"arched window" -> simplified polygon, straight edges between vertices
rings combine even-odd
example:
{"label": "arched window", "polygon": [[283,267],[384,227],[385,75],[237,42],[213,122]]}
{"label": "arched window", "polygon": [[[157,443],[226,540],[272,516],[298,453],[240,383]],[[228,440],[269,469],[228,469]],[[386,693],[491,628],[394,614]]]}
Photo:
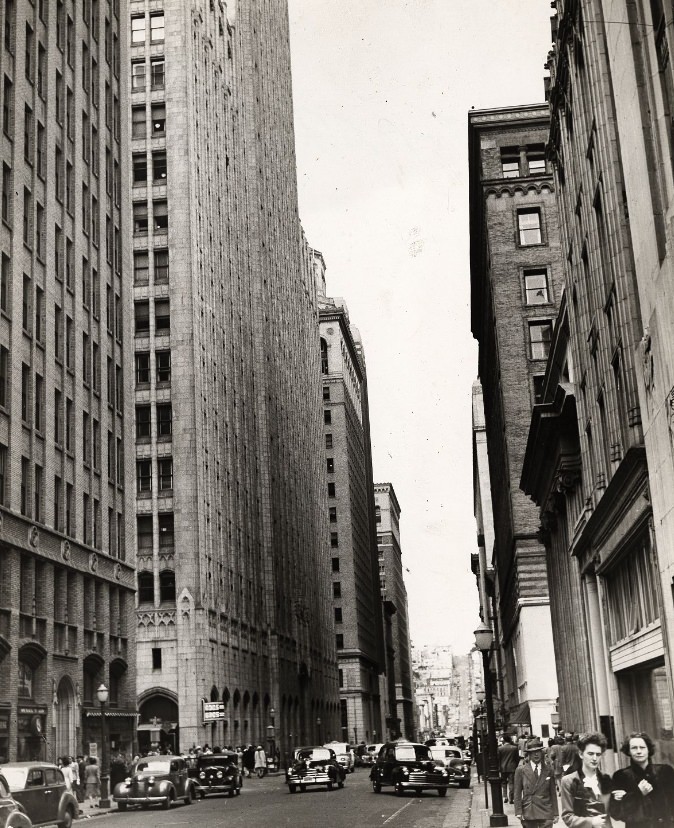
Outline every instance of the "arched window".
{"label": "arched window", "polygon": [[18,693],[18,697],[31,699],[33,695],[33,671],[31,667],[23,661],[19,661],[19,672]]}
{"label": "arched window", "polygon": [[321,374],[328,374],[328,348],[327,343],[325,339],[321,338],[320,340],[321,358]]}
{"label": "arched window", "polygon": [[174,602],[176,597],[175,582],[175,574],[173,570],[164,570],[159,573],[160,598],[160,602]]}
{"label": "arched window", "polygon": [[137,577],[138,585],[138,599],[140,603],[154,603],[154,577],[153,572],[143,571],[138,573]]}

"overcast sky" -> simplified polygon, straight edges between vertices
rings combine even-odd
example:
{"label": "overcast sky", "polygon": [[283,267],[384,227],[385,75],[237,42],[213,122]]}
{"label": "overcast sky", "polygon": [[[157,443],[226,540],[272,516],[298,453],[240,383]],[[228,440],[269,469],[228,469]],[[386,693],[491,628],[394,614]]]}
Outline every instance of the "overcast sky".
{"label": "overcast sky", "polygon": [[544,65],[550,45],[550,3],[545,0],[289,0],[300,213],[309,244],[323,252],[327,267],[328,295],[345,297],[352,323],[361,331],[367,363],[375,482],[392,482],[401,505],[402,556],[408,593],[411,638],[415,644],[451,644],[458,653],[470,650],[478,621],[476,581],[470,570],[470,553],[477,551],[472,499],[471,385],[477,374],[477,348],[470,331],[470,293],[467,170],[467,110],[542,102]]}

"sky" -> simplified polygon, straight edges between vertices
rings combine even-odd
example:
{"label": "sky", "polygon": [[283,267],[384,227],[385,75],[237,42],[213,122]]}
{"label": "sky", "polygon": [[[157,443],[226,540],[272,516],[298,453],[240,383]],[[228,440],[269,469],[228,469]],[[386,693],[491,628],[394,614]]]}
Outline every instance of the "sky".
{"label": "sky", "polygon": [[416,645],[451,645],[457,653],[469,652],[474,643],[473,631],[479,622],[476,582],[470,570],[470,554],[477,551],[472,491],[471,386],[477,375],[477,346],[471,335],[468,206],[467,110],[542,102],[545,60],[551,43],[548,0],[288,0],[289,6],[300,217],[310,245],[323,253],[327,267],[327,294],[345,298],[351,322],[361,332],[366,356],[375,482],[392,482],[401,507],[401,543],[412,642]]}

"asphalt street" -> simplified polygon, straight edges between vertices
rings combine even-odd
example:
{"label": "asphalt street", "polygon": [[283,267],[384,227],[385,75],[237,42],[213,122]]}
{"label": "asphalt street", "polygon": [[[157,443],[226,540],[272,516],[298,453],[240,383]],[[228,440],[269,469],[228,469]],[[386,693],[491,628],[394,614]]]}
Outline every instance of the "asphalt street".
{"label": "asphalt street", "polygon": [[110,814],[96,819],[96,828],[181,828],[192,825],[207,828],[225,825],[229,828],[277,828],[290,825],[296,828],[351,828],[355,826],[403,828],[464,828],[468,825],[471,800],[471,790],[450,788],[445,798],[440,798],[434,790],[419,795],[407,794],[403,797],[396,796],[391,788],[384,788],[381,794],[373,794],[367,769],[358,769],[347,777],[344,788],[329,792],[322,788],[289,794],[282,775],[270,776],[264,779],[246,779],[239,797],[215,796],[195,801],[192,805],[176,804],[167,812],[159,808],[133,809],[123,813],[113,810]]}

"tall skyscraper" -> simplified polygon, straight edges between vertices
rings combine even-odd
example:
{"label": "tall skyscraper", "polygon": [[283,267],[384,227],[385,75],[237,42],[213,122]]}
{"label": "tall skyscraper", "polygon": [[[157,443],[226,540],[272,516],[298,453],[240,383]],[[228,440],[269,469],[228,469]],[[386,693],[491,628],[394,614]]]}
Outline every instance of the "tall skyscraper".
{"label": "tall skyscraper", "polygon": [[287,12],[285,3],[259,4],[245,0],[227,8],[221,2],[131,2],[129,6],[135,327],[136,480],[138,583],[138,681],[141,740],[186,748],[195,743],[236,744],[273,738],[282,751],[338,729],[339,706],[330,585],[322,427],[317,299],[310,254],[298,219]]}
{"label": "tall skyscraper", "polygon": [[135,735],[135,651],[132,510],[133,475],[124,453],[133,445],[131,397],[127,364],[131,352],[129,262],[127,235],[128,195],[123,185],[127,143],[125,86],[119,74],[126,61],[126,34],[118,3],[14,0],[0,7],[3,38],[0,53],[2,112],[2,197],[0,299],[0,762],[90,752],[90,743],[101,745],[101,715],[96,690],[105,684],[112,710],[110,737],[115,749],[131,751]]}
{"label": "tall skyscraper", "polygon": [[348,742],[371,741],[382,735],[379,676],[384,670],[382,608],[379,589],[367,384],[364,353],[359,333],[350,323],[348,312],[343,300],[326,297],[325,264],[321,253],[313,251],[320,312],[320,340],[325,454],[332,568],[332,602],[339,673],[341,717],[339,730],[334,737]]}
{"label": "tall skyscraper", "polygon": [[[379,564],[380,590],[385,610],[386,627],[390,626],[390,644],[387,648],[387,685],[389,689],[385,711],[385,723],[391,737],[403,736],[408,739],[416,739],[416,722],[409,627],[407,593],[404,581],[400,531],[400,518],[401,510],[392,484],[388,483],[374,484],[376,526]],[[389,635],[387,631],[387,646],[389,642]]]}

